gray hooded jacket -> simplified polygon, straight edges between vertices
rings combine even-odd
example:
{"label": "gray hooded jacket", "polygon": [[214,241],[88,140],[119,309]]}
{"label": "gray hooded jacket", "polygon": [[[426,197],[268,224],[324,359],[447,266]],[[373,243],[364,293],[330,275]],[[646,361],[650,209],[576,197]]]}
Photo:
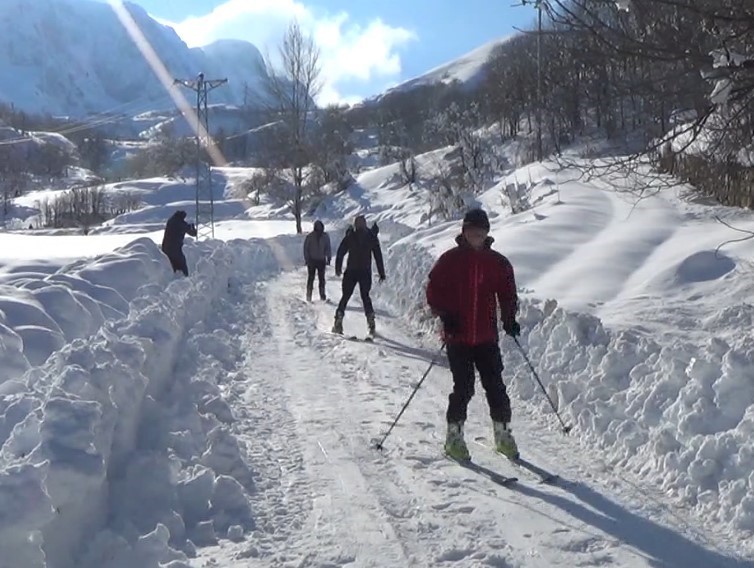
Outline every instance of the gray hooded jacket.
{"label": "gray hooded jacket", "polygon": [[315,230],[308,234],[305,239],[303,248],[304,260],[307,265],[323,261],[329,264],[331,260],[331,243],[328,233],[324,231],[324,224],[320,221],[316,221],[314,226]]}

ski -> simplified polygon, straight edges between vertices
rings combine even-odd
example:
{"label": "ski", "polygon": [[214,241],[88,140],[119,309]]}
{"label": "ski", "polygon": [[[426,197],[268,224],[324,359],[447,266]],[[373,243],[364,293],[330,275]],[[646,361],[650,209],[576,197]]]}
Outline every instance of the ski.
{"label": "ski", "polygon": [[509,460],[516,466],[522,468],[540,477],[540,483],[549,484],[551,485],[559,483],[561,479],[559,475],[550,472],[542,468],[523,458],[519,457],[513,460]]}
{"label": "ski", "polygon": [[347,340],[357,342],[374,343],[375,336],[369,335],[362,338],[358,336],[354,335],[349,335],[336,333],[331,331],[326,331],[327,334]]}
{"label": "ski", "polygon": [[495,483],[503,487],[509,488],[518,482],[518,478],[503,475],[488,468],[474,462],[470,459],[466,460],[460,460],[443,453],[443,456],[450,461],[455,463],[469,470],[488,478]]}
{"label": "ski", "polygon": [[536,465],[524,458],[520,457],[513,459],[507,457],[494,450],[495,449],[483,442],[486,438],[476,438],[473,442],[493,452],[497,455],[506,459],[512,465],[520,470],[526,471],[538,477],[539,482],[543,484],[555,485],[562,481],[559,475],[548,471]]}

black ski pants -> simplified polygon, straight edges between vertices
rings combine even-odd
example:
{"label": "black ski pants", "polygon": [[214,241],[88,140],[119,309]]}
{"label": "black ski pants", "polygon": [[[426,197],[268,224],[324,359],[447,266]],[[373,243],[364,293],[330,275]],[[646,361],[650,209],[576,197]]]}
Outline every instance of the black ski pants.
{"label": "black ski pants", "polygon": [[475,376],[475,367],[479,373],[481,382],[485,392],[492,420],[502,422],[511,422],[511,405],[502,377],[503,365],[499,346],[495,343],[491,343],[471,346],[469,345],[449,343],[446,348],[449,364],[453,379],[453,391],[449,396],[449,401],[446,416],[448,422],[458,422],[465,421],[467,417],[467,407],[474,394]]}
{"label": "black ski pants", "polygon": [[364,271],[351,269],[346,271],[343,275],[342,284],[342,296],[336,311],[336,315],[344,315],[348,303],[357,285],[359,286],[360,294],[365,314],[368,316],[374,313],[374,311],[370,295],[372,280],[371,270]]}
{"label": "black ski pants", "polygon": [[185,256],[181,250],[167,250],[163,249],[163,251],[169,259],[172,268],[174,272],[181,271],[185,276],[189,275],[187,266],[187,262]]}
{"label": "black ski pants", "polygon": [[315,274],[316,273],[318,280],[319,295],[322,300],[326,299],[325,286],[325,269],[326,263],[325,259],[320,261],[312,261],[307,264],[308,275],[306,288],[308,296],[312,293],[313,289]]}

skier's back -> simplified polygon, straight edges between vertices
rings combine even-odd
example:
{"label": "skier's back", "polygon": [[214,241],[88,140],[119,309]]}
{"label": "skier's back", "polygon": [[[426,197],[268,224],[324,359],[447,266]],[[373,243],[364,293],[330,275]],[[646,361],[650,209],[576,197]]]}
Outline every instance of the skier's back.
{"label": "skier's back", "polygon": [[328,298],[326,296],[325,279],[325,266],[330,264],[331,260],[331,244],[329,235],[325,230],[323,222],[317,219],[314,224],[314,230],[308,234],[304,241],[303,250],[304,258],[308,273],[306,288],[307,301],[311,301],[312,296],[315,272],[318,278],[319,291],[320,299],[324,301]]}
{"label": "skier's back", "polygon": [[[376,330],[375,316],[370,294],[372,283],[372,257],[374,257],[380,281],[385,281],[385,272],[376,223],[371,230],[367,228],[366,218],[362,215],[358,215],[355,219],[353,227],[349,227],[338,248],[336,259],[335,272],[338,277],[343,273],[342,290],[342,296],[336,311],[333,332],[338,333],[343,333],[343,321],[347,305],[357,285],[359,286],[362,302],[370,333],[374,334]],[[341,270],[346,254],[348,257],[345,272]]]}
{"label": "skier's back", "polygon": [[196,238],[197,232],[195,225],[185,222],[186,212],[182,210],[178,210],[169,218],[165,226],[161,249],[166,255],[170,262],[174,272],[181,271],[186,276],[188,276],[188,270],[186,260],[182,250],[184,240],[186,233]]}

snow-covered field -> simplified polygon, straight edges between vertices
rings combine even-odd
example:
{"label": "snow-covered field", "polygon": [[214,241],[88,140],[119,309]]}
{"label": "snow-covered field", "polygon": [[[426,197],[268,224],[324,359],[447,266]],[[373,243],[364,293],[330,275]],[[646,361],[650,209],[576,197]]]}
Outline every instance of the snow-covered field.
{"label": "snow-covered field", "polygon": [[[270,206],[235,211],[215,228],[219,241],[186,244],[191,277],[173,277],[159,248],[161,215],[122,219],[88,236],[1,235],[0,340],[0,567],[375,566],[507,566],[754,567],[754,442],[753,240],[716,247],[737,235],[713,219],[714,214],[740,228],[754,229],[754,217],[748,212],[690,202],[669,191],[635,203],[604,180],[587,183],[572,172],[533,166],[509,175],[531,181],[531,210],[511,216],[501,198],[505,178],[478,199],[491,211],[495,247],[512,260],[522,292],[522,343],[573,432],[565,437],[513,342],[502,339],[507,382],[514,403],[514,430],[525,458],[562,478],[556,485],[545,485],[527,471],[517,471],[489,450],[490,425],[481,392],[473,400],[466,432],[480,473],[461,468],[440,455],[450,376],[441,356],[380,453],[370,446],[387,429],[440,347],[423,303],[423,285],[434,258],[454,241],[459,222],[424,222],[426,194],[399,185],[392,166],[363,173],[355,186],[319,208],[337,246],[345,220],[362,211],[380,223],[388,280],[374,289],[380,338],[372,345],[330,336],[334,305],[303,302],[302,238],[291,234],[291,220],[270,220]],[[181,189],[162,184],[151,205],[169,208],[182,201]],[[366,322],[355,298],[345,319],[346,334],[365,332]],[[520,477],[515,487],[500,487],[484,470]],[[339,283],[330,272],[329,295],[337,301]]]}

